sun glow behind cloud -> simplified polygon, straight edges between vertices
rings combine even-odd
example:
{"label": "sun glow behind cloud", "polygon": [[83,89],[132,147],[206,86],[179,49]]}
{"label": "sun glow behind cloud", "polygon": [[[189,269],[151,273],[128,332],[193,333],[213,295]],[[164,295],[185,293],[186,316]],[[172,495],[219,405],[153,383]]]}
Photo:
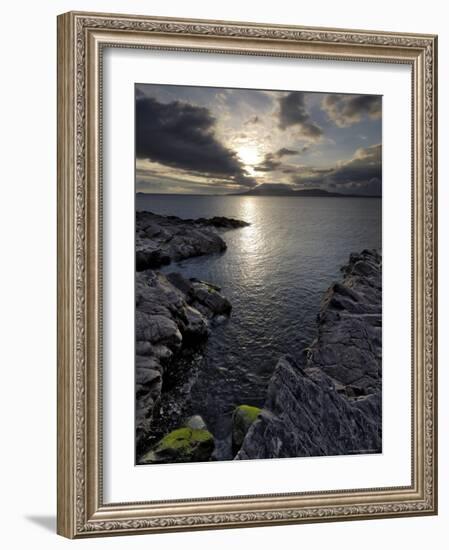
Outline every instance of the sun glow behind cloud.
{"label": "sun glow behind cloud", "polygon": [[295,189],[313,186],[334,191],[363,193],[363,189],[380,189],[381,159],[373,161],[379,164],[377,170],[368,165],[369,152],[381,144],[381,100],[379,96],[366,96],[300,92],[254,90],[143,84],[136,87],[136,187],[138,191],[149,192],[217,194],[225,194],[247,190],[262,184],[290,186]]}
{"label": "sun glow behind cloud", "polygon": [[237,150],[237,154],[247,172],[253,176],[257,173],[253,168],[262,161],[263,156],[260,152],[257,146],[250,143],[244,143],[239,146]]}

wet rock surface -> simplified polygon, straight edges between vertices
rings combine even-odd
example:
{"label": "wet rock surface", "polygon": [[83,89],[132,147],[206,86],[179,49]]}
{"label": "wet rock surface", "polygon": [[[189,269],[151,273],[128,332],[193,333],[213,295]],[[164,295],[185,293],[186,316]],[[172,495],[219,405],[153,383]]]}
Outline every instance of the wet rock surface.
{"label": "wet rock surface", "polygon": [[249,428],[236,459],[244,459],[335,455],[382,452],[381,416],[381,350],[382,258],[378,252],[365,250],[360,254],[352,254],[348,264],[342,268],[343,282],[333,284],[325,294],[318,317],[318,335],[300,362],[289,356],[280,357],[269,384],[263,410]]}

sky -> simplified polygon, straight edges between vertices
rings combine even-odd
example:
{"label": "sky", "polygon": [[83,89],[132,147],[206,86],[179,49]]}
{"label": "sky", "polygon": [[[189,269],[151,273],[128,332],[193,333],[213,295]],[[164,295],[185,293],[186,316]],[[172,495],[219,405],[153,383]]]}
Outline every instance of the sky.
{"label": "sky", "polygon": [[238,89],[150,84],[137,84],[135,88],[135,111],[136,191],[150,193],[205,194],[231,194],[248,191],[260,185],[266,188],[277,185],[288,186],[294,189],[322,189],[333,192],[381,196],[381,170],[382,96],[309,92]]}

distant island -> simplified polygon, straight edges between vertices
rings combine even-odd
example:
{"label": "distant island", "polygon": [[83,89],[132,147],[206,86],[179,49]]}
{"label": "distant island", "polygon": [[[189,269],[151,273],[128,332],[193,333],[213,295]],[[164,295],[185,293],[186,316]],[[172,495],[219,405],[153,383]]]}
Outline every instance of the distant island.
{"label": "distant island", "polygon": [[153,193],[137,192],[136,195],[140,196],[155,195],[159,195],[163,196],[168,195],[208,196],[277,196],[300,197],[310,197],[363,198],[375,198],[380,199],[382,195],[374,195],[350,193],[342,193],[332,192],[317,188],[297,190],[285,184],[261,184],[247,191],[236,193],[230,193],[226,195],[206,194],[208,195],[194,194],[158,193]]}
{"label": "distant island", "polygon": [[348,194],[332,192],[317,188],[297,190],[285,184],[262,184],[244,192],[229,194],[232,196],[275,196],[324,197],[357,198],[381,198],[381,196],[376,195]]}

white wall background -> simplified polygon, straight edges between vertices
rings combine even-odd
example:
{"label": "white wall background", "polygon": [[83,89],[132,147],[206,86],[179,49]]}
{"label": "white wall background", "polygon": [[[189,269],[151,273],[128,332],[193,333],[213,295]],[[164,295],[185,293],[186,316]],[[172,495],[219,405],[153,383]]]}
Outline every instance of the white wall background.
{"label": "white wall background", "polygon": [[[368,5],[357,0],[342,1],[322,0],[310,4],[281,0],[274,2],[228,0],[224,2],[170,0],[146,2],[135,0],[71,0],[29,2],[12,0],[2,5],[0,113],[1,159],[0,226],[1,246],[0,293],[1,375],[0,392],[1,445],[0,460],[1,539],[3,548],[65,548],[71,544],[83,548],[143,548],[154,544],[161,548],[181,547],[191,549],[257,548],[261,550],[287,546],[306,548],[359,549],[370,550],[397,544],[409,550],[425,548],[446,549],[449,534],[449,402],[444,393],[449,386],[447,367],[449,357],[447,308],[448,302],[449,257],[445,238],[449,230],[449,217],[445,214],[449,204],[448,180],[449,163],[445,151],[449,149],[448,110],[446,99],[449,95],[449,36],[445,4],[437,0],[398,2],[379,0]],[[436,517],[190,533],[87,540],[70,542],[55,535],[56,493],[56,82],[56,14],[71,10],[83,10],[310,25],[436,33],[440,35],[439,91],[440,97],[440,290],[440,515]]]}

